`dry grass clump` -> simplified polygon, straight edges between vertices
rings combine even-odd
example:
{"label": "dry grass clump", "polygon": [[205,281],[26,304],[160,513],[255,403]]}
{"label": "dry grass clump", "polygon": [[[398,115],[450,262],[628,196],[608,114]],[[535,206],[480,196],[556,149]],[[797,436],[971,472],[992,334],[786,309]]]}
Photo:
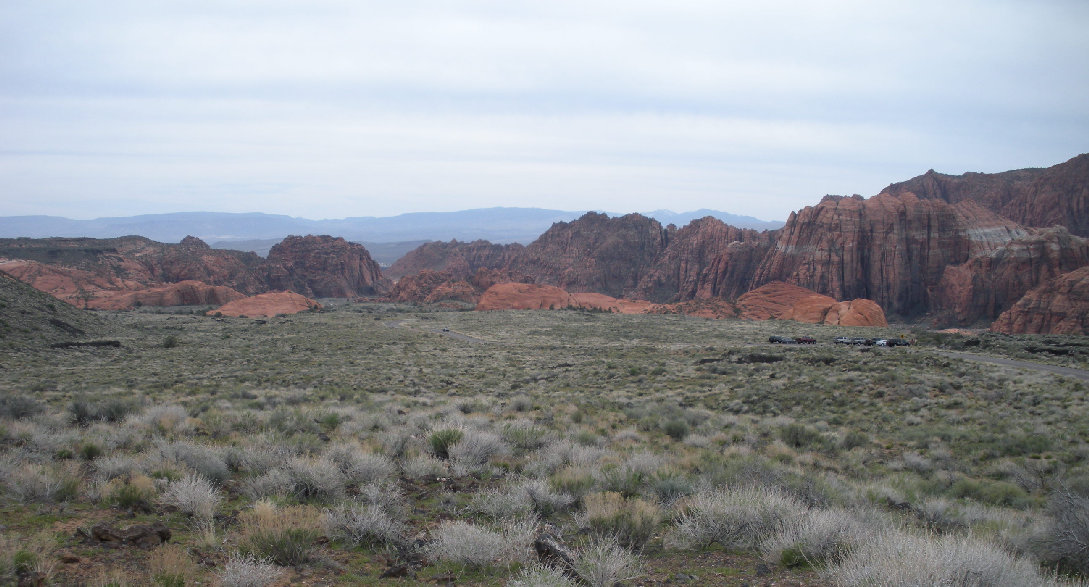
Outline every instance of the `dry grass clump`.
{"label": "dry grass clump", "polygon": [[358,443],[338,443],[329,447],[323,457],[335,464],[339,469],[346,483],[352,485],[361,485],[389,479],[396,471],[396,466],[388,457],[366,451]]}
{"label": "dry grass clump", "polygon": [[0,471],[1,481],[6,497],[18,503],[28,504],[33,503],[46,504],[69,500],[77,496],[80,482],[78,471],[74,466],[63,463],[47,464],[20,461],[14,459],[0,462]]}
{"label": "dry grass clump", "polygon": [[152,583],[161,587],[182,587],[201,574],[200,566],[191,559],[184,547],[176,544],[165,544],[153,550],[148,556],[147,563],[149,577]]}
{"label": "dry grass clump", "polygon": [[507,587],[575,587],[576,583],[561,571],[557,569],[537,562],[526,566],[507,583]]}
{"label": "dry grass clump", "polygon": [[663,517],[662,511],[655,503],[639,498],[624,498],[621,494],[614,492],[601,492],[587,495],[583,500],[583,512],[578,524],[600,538],[614,538],[620,545],[633,549],[640,549],[649,541],[656,531]]}
{"label": "dry grass clump", "polygon": [[428,455],[418,455],[418,456],[408,459],[401,464],[402,472],[407,478],[415,480],[435,479],[447,475],[448,471],[445,463],[439,459]]}
{"label": "dry grass clump", "polygon": [[534,503],[528,491],[522,486],[514,484],[506,488],[487,488],[473,494],[466,508],[472,514],[481,515],[493,520],[499,520],[513,518],[524,518],[530,516],[534,513]]}
{"label": "dry grass clump", "polygon": [[253,508],[239,515],[237,532],[237,542],[240,552],[264,559],[269,559],[279,565],[292,566],[304,563],[310,560],[314,547],[314,542],[321,534],[320,513],[311,506],[294,506],[278,508],[270,502],[260,501],[255,504]]}
{"label": "dry grass clump", "polygon": [[671,546],[684,549],[701,547],[716,543],[728,548],[754,549],[764,541],[782,531],[788,523],[794,522],[807,514],[806,506],[779,490],[771,487],[745,486],[736,488],[724,488],[696,493],[679,504],[680,510],[673,529],[667,537],[667,541]]}

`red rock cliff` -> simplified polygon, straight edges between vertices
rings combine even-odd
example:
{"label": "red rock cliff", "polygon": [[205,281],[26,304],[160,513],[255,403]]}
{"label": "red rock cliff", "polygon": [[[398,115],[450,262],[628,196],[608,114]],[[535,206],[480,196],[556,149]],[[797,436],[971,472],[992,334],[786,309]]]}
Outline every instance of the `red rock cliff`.
{"label": "red rock cliff", "polygon": [[268,285],[269,289],[294,291],[309,297],[334,297],[338,298],[382,294],[388,291],[389,283],[382,276],[378,265],[363,246],[338,237],[309,235],[305,236],[290,236],[271,248],[268,258]]}
{"label": "red rock cliff", "polygon": [[1001,314],[991,327],[993,331],[1013,334],[1018,333],[1041,334],[1084,334],[1089,332],[1089,265],[1064,274],[1046,282],[1030,291],[1010,308]]}

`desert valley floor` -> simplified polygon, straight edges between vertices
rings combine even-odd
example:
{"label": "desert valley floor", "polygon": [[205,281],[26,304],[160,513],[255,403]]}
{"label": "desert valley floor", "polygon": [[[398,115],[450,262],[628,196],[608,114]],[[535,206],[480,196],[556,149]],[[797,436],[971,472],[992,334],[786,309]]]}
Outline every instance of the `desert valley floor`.
{"label": "desert valley floor", "polygon": [[[848,328],[775,321],[710,320],[676,315],[623,315],[589,311],[428,311],[421,307],[339,302],[321,311],[262,319],[211,317],[186,308],[91,313],[76,340],[116,343],[55,348],[25,325],[0,342],[0,487],[2,491],[1,581],[99,585],[401,584],[558,585],[570,584],[802,585],[930,583],[952,578],[953,584],[1080,584],[1089,486],[1089,418],[1083,369],[1089,368],[1089,341],[1082,337],[936,333],[907,327]],[[910,338],[917,344],[894,348],[832,344],[834,336]],[[817,344],[772,345],[772,336],[813,336]]]}

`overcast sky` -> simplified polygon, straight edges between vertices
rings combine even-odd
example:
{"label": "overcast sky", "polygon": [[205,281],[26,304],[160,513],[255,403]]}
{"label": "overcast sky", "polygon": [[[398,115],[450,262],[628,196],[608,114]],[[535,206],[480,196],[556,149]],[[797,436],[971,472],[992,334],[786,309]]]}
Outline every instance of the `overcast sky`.
{"label": "overcast sky", "polygon": [[171,1],[0,0],[0,216],[44,214],[81,218],[181,211],[268,212],[318,219],[506,206],[627,211],[715,209],[779,221],[827,193],[875,195],[886,185],[933,169],[952,174],[1055,165],[1089,149],[1089,1],[684,1],[468,1],[257,0]]}

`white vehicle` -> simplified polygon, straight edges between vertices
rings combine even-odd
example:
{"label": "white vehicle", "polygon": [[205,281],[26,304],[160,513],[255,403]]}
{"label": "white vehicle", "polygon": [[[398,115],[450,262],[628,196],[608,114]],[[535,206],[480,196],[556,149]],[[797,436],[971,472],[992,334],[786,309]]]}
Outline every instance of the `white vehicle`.
{"label": "white vehicle", "polygon": [[877,339],[874,344],[877,346],[888,346],[888,340],[886,339]]}

